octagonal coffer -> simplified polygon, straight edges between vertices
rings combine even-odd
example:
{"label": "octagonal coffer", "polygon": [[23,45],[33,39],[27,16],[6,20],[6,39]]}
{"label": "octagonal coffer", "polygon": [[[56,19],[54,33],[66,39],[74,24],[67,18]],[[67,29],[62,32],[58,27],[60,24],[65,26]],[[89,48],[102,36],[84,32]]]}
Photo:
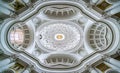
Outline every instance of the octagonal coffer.
{"label": "octagonal coffer", "polygon": [[31,32],[29,26],[25,24],[17,23],[19,24],[15,24],[9,28],[11,29],[7,30],[9,31],[8,38],[8,42],[12,48],[19,50],[24,49],[22,48],[27,48],[30,44],[32,39],[31,34]]}
{"label": "octagonal coffer", "polygon": [[96,23],[92,25],[89,30],[88,35],[89,43],[92,48],[101,50],[105,49],[111,45],[109,44],[111,44],[113,39],[113,35],[112,31],[109,26],[103,23]]}

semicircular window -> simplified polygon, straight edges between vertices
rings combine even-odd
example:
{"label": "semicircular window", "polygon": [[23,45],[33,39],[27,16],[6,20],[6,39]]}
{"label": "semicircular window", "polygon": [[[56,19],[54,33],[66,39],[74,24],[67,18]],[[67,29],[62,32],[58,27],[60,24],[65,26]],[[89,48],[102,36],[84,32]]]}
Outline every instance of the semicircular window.
{"label": "semicircular window", "polygon": [[105,49],[111,44],[113,36],[112,37],[112,32],[110,28],[108,28],[110,27],[103,23],[95,23],[97,24],[93,24],[90,29],[89,32],[88,36],[89,38],[89,42],[90,46],[94,49],[100,49],[98,50]]}
{"label": "semicircular window", "polygon": [[13,25],[10,29],[8,36],[8,40],[9,44],[13,47],[11,48],[16,48],[20,49],[23,48],[27,48],[30,42],[30,33],[29,29],[27,25],[26,25],[17,24]]}

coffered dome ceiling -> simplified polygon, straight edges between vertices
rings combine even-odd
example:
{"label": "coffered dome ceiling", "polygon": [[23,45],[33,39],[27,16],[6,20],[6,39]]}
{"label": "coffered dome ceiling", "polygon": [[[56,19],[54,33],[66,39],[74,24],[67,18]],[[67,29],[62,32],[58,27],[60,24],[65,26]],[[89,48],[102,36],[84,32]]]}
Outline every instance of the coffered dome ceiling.
{"label": "coffered dome ceiling", "polygon": [[75,24],[76,23],[68,22],[60,21],[56,21],[54,22],[49,22],[46,24],[41,25],[38,29],[36,33],[37,38],[36,40],[37,44],[41,49],[44,48],[42,49],[47,49],[57,51],[71,50],[75,49],[74,50],[78,48],[80,48],[80,47],[82,44],[83,35],[83,31],[81,27],[80,26]]}
{"label": "coffered dome ceiling", "polygon": [[76,1],[47,1],[43,2],[39,1],[30,9],[27,10],[15,18],[7,21],[4,25],[1,31],[1,43],[9,55],[13,54],[18,56],[18,58],[24,61],[29,64],[34,65],[34,67],[37,71],[41,70],[51,72],[72,72],[76,71],[81,72],[85,70],[87,68],[88,64],[91,65],[97,61],[102,59],[103,55],[110,55],[114,53],[113,51],[116,51],[117,49],[116,47],[118,46],[120,37],[119,36],[119,30],[115,23],[109,20],[105,19],[98,13],[94,10],[88,8],[75,0]]}

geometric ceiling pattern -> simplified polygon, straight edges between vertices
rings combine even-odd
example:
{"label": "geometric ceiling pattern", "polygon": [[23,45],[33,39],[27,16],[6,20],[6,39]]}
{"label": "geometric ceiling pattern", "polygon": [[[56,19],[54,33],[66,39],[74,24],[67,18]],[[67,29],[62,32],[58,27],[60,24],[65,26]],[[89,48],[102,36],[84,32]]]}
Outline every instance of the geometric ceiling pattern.
{"label": "geometric ceiling pattern", "polygon": [[[69,73],[73,72],[78,73],[84,72],[86,69],[92,71],[91,66],[98,62],[99,61],[105,59],[107,62],[106,58],[111,55],[115,54],[118,49],[119,44],[120,40],[120,35],[119,31],[118,23],[109,19],[106,19],[104,16],[93,9],[86,6],[84,1],[74,0],[66,1],[68,0],[56,1],[52,0],[50,1],[46,0],[44,1],[40,0],[40,1],[35,2],[33,6],[30,7],[32,8],[27,9],[16,17],[10,18],[0,25],[1,26],[0,31],[0,44],[3,51],[8,55],[18,59],[19,62],[19,60],[25,62],[25,64],[22,63],[24,67],[26,63],[28,65],[34,70],[41,73],[43,72],[54,73]],[[13,65],[10,69],[11,70],[15,70],[14,66]],[[14,73],[21,73],[19,70],[19,72],[15,71]],[[115,70],[117,71],[112,73],[117,73],[118,69]],[[17,66],[22,66],[17,63]],[[111,71],[106,73],[111,73],[112,71],[108,70]],[[98,70],[98,73],[102,72]],[[90,72],[93,73],[97,73],[95,72]],[[98,67],[99,69],[99,66],[95,66]]]}

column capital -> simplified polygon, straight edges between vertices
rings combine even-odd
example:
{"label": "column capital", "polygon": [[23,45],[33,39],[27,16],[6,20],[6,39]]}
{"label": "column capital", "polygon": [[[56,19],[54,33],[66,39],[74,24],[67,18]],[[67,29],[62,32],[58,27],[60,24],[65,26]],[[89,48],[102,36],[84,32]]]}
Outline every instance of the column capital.
{"label": "column capital", "polygon": [[87,66],[86,64],[86,70],[89,70],[90,71],[94,69],[89,63]]}
{"label": "column capital", "polygon": [[33,64],[29,64],[27,67],[27,69],[28,69],[32,70],[34,67],[34,65]]}
{"label": "column capital", "polygon": [[0,48],[0,54],[3,54],[3,52]]}
{"label": "column capital", "polygon": [[15,54],[11,55],[10,58],[14,61],[16,61],[16,58],[17,60],[19,56]]}
{"label": "column capital", "polygon": [[120,55],[120,49],[117,50],[119,51],[115,52],[119,55]]}
{"label": "column capital", "polygon": [[102,56],[102,60],[105,61],[109,61],[110,57],[110,56],[105,54],[105,55]]}

